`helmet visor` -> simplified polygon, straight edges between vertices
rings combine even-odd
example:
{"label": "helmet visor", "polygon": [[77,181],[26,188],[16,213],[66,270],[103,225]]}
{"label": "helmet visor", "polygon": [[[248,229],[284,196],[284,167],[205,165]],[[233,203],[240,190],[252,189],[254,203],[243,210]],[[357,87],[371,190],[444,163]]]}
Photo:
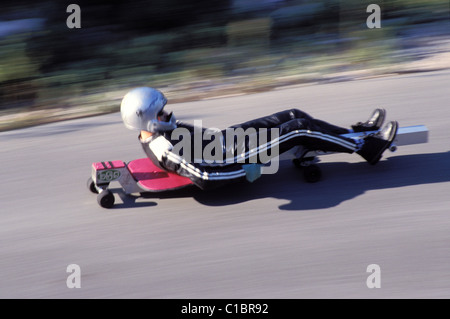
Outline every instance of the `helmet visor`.
{"label": "helmet visor", "polygon": [[163,110],[161,110],[157,115],[159,121],[166,122],[170,122],[173,114],[173,112],[171,112],[169,113]]}

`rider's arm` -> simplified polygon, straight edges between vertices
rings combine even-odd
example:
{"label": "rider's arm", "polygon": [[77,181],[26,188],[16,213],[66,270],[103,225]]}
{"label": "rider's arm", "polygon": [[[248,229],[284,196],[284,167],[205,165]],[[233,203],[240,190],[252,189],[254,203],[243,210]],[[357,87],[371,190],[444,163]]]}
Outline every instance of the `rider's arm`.
{"label": "rider's arm", "polygon": [[179,175],[190,178],[196,185],[202,189],[212,188],[247,178],[246,177],[246,172],[241,165],[237,164],[233,165],[219,166],[205,166],[200,163],[192,163],[187,161],[179,155],[173,152],[173,145],[163,136],[158,136],[150,141],[147,145],[144,145],[144,149],[152,161],[157,160],[160,167],[169,171],[175,172]]}

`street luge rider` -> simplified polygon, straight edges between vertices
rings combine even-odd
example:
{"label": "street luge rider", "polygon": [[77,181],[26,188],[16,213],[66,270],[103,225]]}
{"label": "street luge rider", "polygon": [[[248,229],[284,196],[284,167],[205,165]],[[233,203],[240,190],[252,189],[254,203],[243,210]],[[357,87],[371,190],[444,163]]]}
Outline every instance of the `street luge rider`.
{"label": "street luge rider", "polygon": [[[301,145],[310,150],[319,150],[327,152],[355,153],[361,156],[370,164],[375,165],[380,160],[383,153],[393,142],[397,133],[398,125],[396,121],[389,122],[380,130],[385,118],[385,109],[376,109],[368,120],[351,126],[351,129],[340,127],[312,117],[301,110],[295,109],[290,109],[229,127],[214,136],[220,136],[220,154],[215,154],[214,158],[226,158],[226,161],[217,161],[192,159],[190,155],[195,153],[195,147],[201,147],[200,154],[202,154],[206,144],[204,140],[200,146],[196,144],[195,134],[199,129],[204,133],[209,130],[202,128],[197,128],[192,125],[176,120],[174,114],[163,111],[167,101],[163,93],[156,89],[147,87],[140,87],[132,90],[125,95],[121,104],[121,115],[126,128],[140,132],[139,139],[145,152],[154,164],[165,170],[170,171],[189,178],[198,186],[203,189],[217,187],[228,183],[247,179],[252,181],[260,175],[260,170],[258,164],[267,164],[267,157],[276,156],[285,152],[296,146]],[[253,127],[256,140],[260,141],[261,128],[277,132],[269,137],[264,144],[256,147],[249,137],[226,141],[227,130],[247,130]],[[359,140],[341,136],[341,134],[379,130],[379,133],[369,135]],[[181,153],[175,146],[179,142],[190,146],[190,150],[185,148]],[[182,135],[189,141],[180,141],[176,130],[189,133]],[[265,162],[261,161],[263,151],[265,156]],[[271,152],[276,148],[277,152]],[[247,165],[250,163],[258,165]],[[255,166],[257,169],[255,177]]]}

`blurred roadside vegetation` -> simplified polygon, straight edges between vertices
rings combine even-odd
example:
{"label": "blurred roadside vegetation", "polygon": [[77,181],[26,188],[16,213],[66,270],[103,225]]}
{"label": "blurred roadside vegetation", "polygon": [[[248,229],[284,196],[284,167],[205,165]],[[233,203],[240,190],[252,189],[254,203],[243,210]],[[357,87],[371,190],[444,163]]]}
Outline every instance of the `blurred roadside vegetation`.
{"label": "blurred roadside vegetation", "polygon": [[[127,2],[92,0],[53,1],[3,0],[0,16],[0,131],[49,121],[118,111],[121,98],[131,87],[150,86],[161,89],[168,97],[170,103],[226,95],[261,91],[280,86],[334,80],[352,79],[356,77],[416,71],[399,66],[449,49],[450,12],[448,0],[262,0],[154,0],[150,1],[136,0]],[[81,8],[81,29],[70,29],[66,26],[67,6],[76,2]],[[381,7],[381,29],[368,29],[366,7],[373,2]]]}

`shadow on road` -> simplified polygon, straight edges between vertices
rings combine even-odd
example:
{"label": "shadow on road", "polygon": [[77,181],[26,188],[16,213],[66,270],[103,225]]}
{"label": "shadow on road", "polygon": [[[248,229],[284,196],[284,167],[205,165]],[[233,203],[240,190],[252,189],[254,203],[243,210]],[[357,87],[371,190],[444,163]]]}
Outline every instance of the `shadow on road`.
{"label": "shadow on road", "polygon": [[138,207],[148,207],[157,206],[157,203],[152,201],[148,201],[142,202],[143,201],[138,201],[142,196],[127,195],[120,190],[116,189],[110,189],[111,192],[118,195],[122,201],[121,203],[116,203],[113,207],[113,209],[135,208]]}
{"label": "shadow on road", "polygon": [[222,206],[231,205],[262,198],[276,198],[290,201],[291,202],[280,206],[280,210],[300,210],[321,209],[334,207],[345,201],[352,199],[370,190],[386,189],[425,184],[446,182],[450,181],[450,152],[396,156],[380,162],[375,166],[371,166],[364,162],[355,163],[337,162],[320,164],[323,174],[323,179],[317,183],[312,184],[304,182],[302,172],[294,167],[288,160],[280,163],[280,171],[274,175],[265,175],[254,183],[237,184],[206,192],[196,192],[192,195],[199,203],[209,206]]}

